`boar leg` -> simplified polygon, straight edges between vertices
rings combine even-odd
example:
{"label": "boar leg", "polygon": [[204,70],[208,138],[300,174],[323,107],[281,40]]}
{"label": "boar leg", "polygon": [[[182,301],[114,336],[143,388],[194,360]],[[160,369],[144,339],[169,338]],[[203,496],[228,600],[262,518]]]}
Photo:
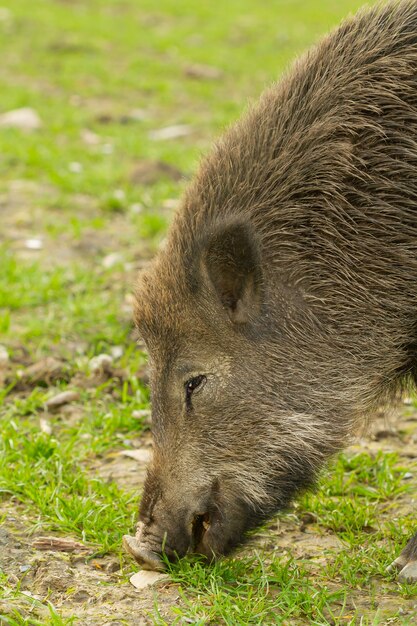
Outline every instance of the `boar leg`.
{"label": "boar leg", "polygon": [[417,582],[417,532],[409,541],[397,559],[393,562],[389,568],[389,570],[396,570],[399,572],[398,576],[398,580],[402,582]]}

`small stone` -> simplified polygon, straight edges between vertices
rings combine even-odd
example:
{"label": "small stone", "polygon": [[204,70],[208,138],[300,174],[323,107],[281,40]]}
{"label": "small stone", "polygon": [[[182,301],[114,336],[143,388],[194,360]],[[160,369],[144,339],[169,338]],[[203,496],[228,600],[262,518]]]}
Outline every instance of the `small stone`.
{"label": "small stone", "polygon": [[133,574],[130,578],[130,583],[137,589],[143,589],[156,584],[164,580],[168,580],[168,577],[164,574],[156,571],[144,570]]}
{"label": "small stone", "polygon": [[142,448],[143,449],[128,450],[124,450],[120,452],[120,456],[125,456],[133,459],[141,463],[148,463],[152,457],[152,453],[150,449]]}
{"label": "small stone", "polygon": [[51,425],[49,421],[43,418],[40,418],[40,431],[48,435],[52,435],[52,429]]}
{"label": "small stone", "polygon": [[28,107],[24,107],[6,112],[0,116],[0,127],[9,128],[15,128],[29,132],[39,129],[42,125],[41,120],[37,112],[33,109]]}
{"label": "small stone", "polygon": [[114,266],[123,262],[123,256],[119,253],[115,252],[107,255],[103,258],[102,262],[102,266],[107,269],[114,267]]}
{"label": "small stone", "polygon": [[122,357],[124,353],[124,349],[122,346],[118,345],[116,346],[112,346],[110,350],[111,355],[114,359],[118,359]]}
{"label": "small stone", "polygon": [[48,409],[52,408],[56,408],[65,404],[75,401],[79,399],[79,393],[75,391],[67,390],[56,395],[48,399],[45,404]]}
{"label": "small stone", "polygon": [[80,134],[82,140],[86,145],[91,146],[95,146],[100,144],[101,140],[100,136],[88,129],[83,129]]}
{"label": "small stone", "polygon": [[41,239],[37,238],[30,238],[26,240],[25,240],[24,244],[27,249],[32,250],[41,250],[43,247],[43,243]]}
{"label": "small stone", "polygon": [[191,126],[182,124],[178,124],[154,130],[149,132],[149,139],[156,141],[174,139],[187,136],[191,134],[193,130]]}
{"label": "small stone", "polygon": [[125,438],[123,434],[117,432],[116,437],[121,440],[122,444],[128,448],[134,447],[134,443],[133,440],[127,439]]}
{"label": "small stone", "polygon": [[121,202],[124,202],[126,199],[126,194],[124,190],[122,189],[115,189],[113,193],[113,197]]}
{"label": "small stone", "polygon": [[134,419],[143,420],[145,424],[146,423],[150,423],[151,419],[151,411],[147,409],[143,409],[139,410],[134,410],[131,415]]}
{"label": "small stone", "polygon": [[136,108],[131,111],[130,112],[128,116],[130,120],[139,122],[144,121],[149,118],[149,114],[144,109]]}
{"label": "small stone", "polygon": [[42,601],[44,599],[41,595],[37,594],[35,594],[27,590],[20,590],[19,594],[20,593],[30,598],[34,599],[38,601]]}
{"label": "small stone", "polygon": [[94,373],[107,372],[111,371],[112,362],[113,364],[113,359],[110,355],[106,354],[101,354],[95,357],[90,360],[89,367],[90,371]]}
{"label": "small stone", "polygon": [[134,203],[129,206],[129,212],[133,215],[137,215],[143,212],[143,205],[139,203]]}

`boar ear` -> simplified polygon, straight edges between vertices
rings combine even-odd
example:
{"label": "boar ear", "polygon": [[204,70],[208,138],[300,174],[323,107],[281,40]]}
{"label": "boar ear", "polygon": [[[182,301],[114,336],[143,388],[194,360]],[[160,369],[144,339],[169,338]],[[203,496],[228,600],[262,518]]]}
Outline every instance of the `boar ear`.
{"label": "boar ear", "polygon": [[240,324],[245,323],[256,317],[260,311],[261,301],[261,270],[259,248],[253,232],[249,226],[241,223],[221,227],[208,237],[204,257],[205,268],[223,306],[234,323]]}

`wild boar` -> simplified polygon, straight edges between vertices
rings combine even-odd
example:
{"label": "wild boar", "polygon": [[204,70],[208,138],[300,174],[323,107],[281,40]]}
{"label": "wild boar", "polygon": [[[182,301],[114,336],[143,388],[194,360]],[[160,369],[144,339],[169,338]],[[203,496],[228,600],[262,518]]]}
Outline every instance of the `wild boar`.
{"label": "wild boar", "polygon": [[[404,386],[417,382],[417,2],[407,1],[358,12],[295,63],[291,71],[262,95],[260,99],[216,144],[187,190],[164,245],[152,265],[139,279],[135,319],[150,356],[154,457],[147,474],[136,537],[125,537],[125,546],[144,567],[159,568],[162,551],[172,560],[194,550],[210,558],[226,553],[241,541],[245,533],[287,505],[299,492],[313,485],[325,461],[344,446],[350,434],[382,403],[393,401]],[[403,579],[417,580],[417,535],[395,563]]]}

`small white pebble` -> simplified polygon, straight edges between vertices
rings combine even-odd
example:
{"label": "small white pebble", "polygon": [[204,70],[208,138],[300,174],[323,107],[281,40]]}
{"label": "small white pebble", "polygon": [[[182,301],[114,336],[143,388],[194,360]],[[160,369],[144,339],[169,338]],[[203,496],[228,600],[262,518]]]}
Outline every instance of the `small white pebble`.
{"label": "small white pebble", "polygon": [[100,136],[88,129],[82,129],[81,133],[80,134],[82,140],[86,145],[91,146],[96,146],[100,144],[101,140]]}
{"label": "small white pebble", "polygon": [[38,114],[34,109],[27,107],[23,107],[23,108],[11,110],[0,115],[0,127],[12,128],[16,128],[23,131],[33,131],[38,129],[43,125]]}
{"label": "small white pebble", "polygon": [[178,124],[150,131],[148,136],[152,140],[156,141],[174,139],[187,136],[193,132],[193,130],[191,126],[183,124]]}
{"label": "small white pebble", "polygon": [[143,419],[145,423],[147,423],[151,421],[151,411],[146,409],[142,409],[140,410],[134,410],[131,415],[133,416],[131,417],[135,419],[142,420]]}
{"label": "small white pebble", "polygon": [[49,421],[43,418],[40,418],[40,431],[48,435],[52,435],[52,429],[51,425]]}
{"label": "small white pebble", "polygon": [[115,191],[114,189],[113,196],[114,198],[120,201],[124,201],[126,199],[126,195],[124,190],[120,189],[116,189]]}
{"label": "small white pebble", "polygon": [[113,362],[113,358],[107,354],[101,354],[92,358],[89,363],[89,367],[90,371],[97,373],[97,372],[104,371],[108,370],[111,366]]}
{"label": "small white pebble", "polygon": [[110,350],[111,355],[114,359],[118,359],[122,357],[124,353],[124,351],[123,346],[117,345],[116,346],[112,346]]}
{"label": "small white pebble", "polygon": [[20,593],[30,598],[32,598],[38,601],[44,601],[44,597],[38,594],[35,594],[27,590],[20,590],[19,594]]}
{"label": "small white pebble", "polygon": [[151,586],[165,579],[168,579],[167,575],[159,572],[147,570],[143,570],[133,574],[130,578],[130,583],[137,589],[143,589],[147,587]]}
{"label": "small white pebble", "polygon": [[152,457],[152,453],[150,449],[142,448],[143,449],[128,450],[124,450],[120,452],[120,456],[125,456],[131,458],[140,463],[148,463]]}
{"label": "small white pebble", "polygon": [[41,239],[37,238],[32,238],[25,240],[24,244],[27,249],[34,250],[39,250],[43,248],[43,243]]}
{"label": "small white pebble", "polygon": [[109,269],[122,262],[123,260],[123,256],[119,253],[115,252],[117,253],[113,253],[109,254],[103,258],[102,262],[102,266],[107,269]]}
{"label": "small white pebble", "polygon": [[143,212],[143,205],[139,203],[134,203],[129,206],[129,212],[133,215],[137,215]]}

